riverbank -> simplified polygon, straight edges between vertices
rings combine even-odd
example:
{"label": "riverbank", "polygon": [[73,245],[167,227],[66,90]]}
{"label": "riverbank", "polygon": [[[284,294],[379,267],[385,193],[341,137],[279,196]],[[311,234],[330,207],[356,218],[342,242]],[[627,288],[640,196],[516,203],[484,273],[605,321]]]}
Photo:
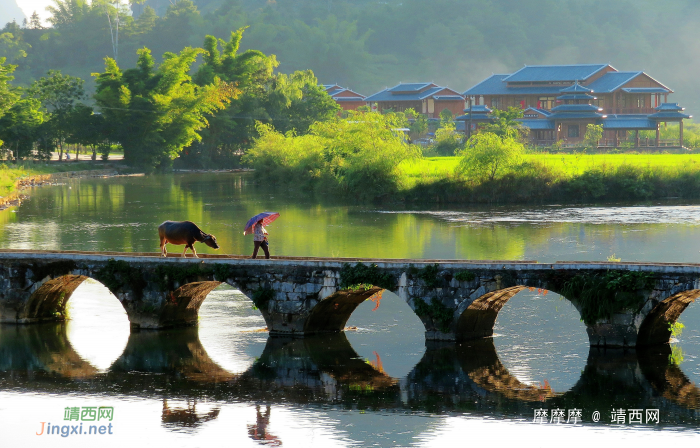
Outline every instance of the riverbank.
{"label": "riverbank", "polygon": [[102,164],[98,170],[93,163],[69,163],[19,166],[0,164],[0,210],[13,206],[19,205],[26,196],[25,192],[26,188],[62,183],[68,179],[81,178],[111,177],[119,175],[119,171],[114,167]]}

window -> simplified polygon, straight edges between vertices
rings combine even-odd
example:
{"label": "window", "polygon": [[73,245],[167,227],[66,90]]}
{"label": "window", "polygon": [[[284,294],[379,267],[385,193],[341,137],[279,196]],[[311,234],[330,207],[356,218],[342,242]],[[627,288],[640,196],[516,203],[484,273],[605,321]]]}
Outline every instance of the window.
{"label": "window", "polygon": [[644,95],[638,95],[636,103],[637,103],[637,107],[642,108],[646,107],[646,100],[645,102],[646,96]]}
{"label": "window", "polygon": [[568,137],[571,138],[578,138],[579,136],[579,125],[569,125],[568,128]]}
{"label": "window", "polygon": [[524,97],[515,97],[514,100],[514,106],[517,107],[519,106],[520,107],[523,109],[527,108],[526,107],[526,102]]}
{"label": "window", "polygon": [[492,97],[491,100],[491,108],[494,109],[500,109],[501,107],[501,98],[499,97]]}
{"label": "window", "polygon": [[593,100],[593,104],[600,108],[604,108],[605,106],[605,102],[604,98],[599,98],[595,100]]}
{"label": "window", "polygon": [[550,110],[554,107],[555,103],[555,97],[539,97],[538,100],[537,104],[537,108],[543,109]]}
{"label": "window", "polygon": [[623,94],[621,96],[620,94],[619,104],[618,106],[625,109],[627,101],[627,96]]}

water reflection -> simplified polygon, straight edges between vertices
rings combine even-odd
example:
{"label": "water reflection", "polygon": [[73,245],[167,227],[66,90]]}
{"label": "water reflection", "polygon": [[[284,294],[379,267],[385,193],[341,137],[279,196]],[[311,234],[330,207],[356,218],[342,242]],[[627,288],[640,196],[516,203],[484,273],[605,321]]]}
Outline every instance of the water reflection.
{"label": "water reflection", "polygon": [[270,433],[267,428],[270,424],[271,408],[268,404],[263,415],[261,412],[260,406],[256,404],[256,423],[247,425],[248,427],[248,433],[251,439],[262,442],[261,444],[272,446],[281,446],[282,442],[279,438]]}
{"label": "water reflection", "polygon": [[[359,357],[343,334],[301,339],[269,338],[262,354],[245,372],[234,374],[223,369],[211,360],[199,342],[195,328],[165,332],[143,332],[131,334],[125,351],[106,372],[101,372],[78,357],[67,341],[64,325],[0,326],[0,388],[28,391],[69,393],[83,390],[130,396],[150,396],[163,401],[162,423],[195,427],[216,418],[220,409],[214,403],[204,410],[196,408],[199,401],[227,402],[242,400],[268,404],[289,403],[338,406],[342,409],[381,409],[385,411],[411,410],[435,413],[456,412],[478,415],[496,415],[531,420],[535,408],[583,409],[585,422],[590,422],[590,413],[595,410],[659,408],[664,416],[662,424],[700,423],[696,411],[700,406],[700,391],[675,364],[668,362],[669,351],[607,351],[592,349],[579,379],[567,392],[524,383],[506,369],[498,356],[492,339],[459,344],[429,343],[422,359],[405,378],[393,378]],[[249,434],[268,435],[269,411],[259,409],[256,430]],[[173,400],[185,401],[183,406]]]}
{"label": "water reflection", "polygon": [[178,427],[195,428],[200,426],[204,423],[214,419],[218,417],[220,412],[221,408],[217,406],[208,411],[202,412],[197,412],[197,398],[185,400],[185,407],[173,406],[172,401],[168,404],[168,400],[164,397],[162,415],[161,419],[164,426],[178,428]]}

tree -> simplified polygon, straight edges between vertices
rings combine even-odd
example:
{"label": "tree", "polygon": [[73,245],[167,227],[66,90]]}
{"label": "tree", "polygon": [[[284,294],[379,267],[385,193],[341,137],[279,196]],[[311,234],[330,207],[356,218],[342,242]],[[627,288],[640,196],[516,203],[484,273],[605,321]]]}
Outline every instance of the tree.
{"label": "tree", "polygon": [[503,138],[520,139],[524,137],[528,131],[517,119],[523,117],[523,110],[515,107],[510,107],[506,110],[501,110],[497,109],[493,110],[491,114],[494,119],[494,122],[486,124],[483,128],[485,132],[489,132]]}
{"label": "tree", "polygon": [[[97,157],[97,152],[98,148],[102,148],[108,142],[104,117],[100,114],[95,114],[93,108],[85,105],[79,104],[73,110],[69,118],[70,136],[67,142],[76,144],[76,146],[83,145],[89,147],[92,151],[91,159],[95,161]],[[76,148],[76,161],[78,154]]]}
{"label": "tree", "polygon": [[202,143],[196,143],[185,151],[184,157],[204,165],[211,163],[215,159],[230,158],[250,145],[256,133],[255,120],[270,119],[264,107],[267,86],[272,78],[274,69],[278,64],[274,56],[267,56],[258,50],[248,50],[239,54],[240,41],[246,28],[241,28],[231,34],[228,42],[209,35],[205,37],[203,61],[193,79],[200,86],[212,84],[217,79],[233,84],[241,93],[227,105],[226,109],[217,113],[209,120],[210,126],[202,131]]}
{"label": "tree", "polygon": [[14,104],[5,115],[0,118],[0,138],[3,141],[4,147],[10,150],[14,160],[31,159],[35,141],[38,140],[38,131],[44,119],[40,102],[36,99],[28,97],[21,99]]}
{"label": "tree", "polygon": [[7,58],[1,57],[0,60],[0,117],[10,109],[14,103],[18,100],[20,96],[17,90],[11,87],[10,83],[14,78],[12,74],[17,66],[15,65],[5,64]]}
{"label": "tree", "polygon": [[95,99],[107,123],[110,140],[120,142],[124,150],[124,157],[129,163],[152,169],[166,169],[184,147],[201,138],[199,131],[207,126],[207,115],[223,109],[227,103],[239,93],[231,84],[215,79],[214,83],[204,86],[198,86],[193,83],[189,74],[191,66],[203,50],[187,47],[178,54],[165,53],[161,64],[157,68],[149,49],[145,48],[138,51],[137,67],[122,72],[114,59],[105,58],[105,72],[95,75],[97,86]]}
{"label": "tree", "polygon": [[584,140],[588,148],[594,149],[598,147],[598,141],[602,138],[603,134],[603,126],[594,124],[587,124],[586,131],[584,136]]}
{"label": "tree", "polygon": [[69,118],[77,102],[85,98],[84,81],[80,78],[67,75],[63,75],[59,70],[50,70],[47,75],[34,82],[28,90],[29,95],[40,100],[42,104],[50,114],[49,122],[59,150],[59,160],[62,160],[64,149],[63,145],[69,135]]}
{"label": "tree", "polygon": [[449,121],[442,121],[440,127],[435,132],[435,138],[434,149],[437,154],[443,156],[453,156],[457,150],[462,146],[462,137],[456,130],[455,122]]}
{"label": "tree", "polygon": [[35,10],[31,15],[29,21],[27,25],[27,28],[36,30],[40,30],[44,29],[44,26],[42,25],[41,20],[37,12]]}
{"label": "tree", "polygon": [[458,172],[471,177],[475,180],[487,179],[492,181],[501,172],[520,163],[521,157],[524,151],[523,145],[510,136],[502,137],[490,132],[483,132],[474,135],[469,138],[464,149],[456,154],[462,157],[457,168]]}

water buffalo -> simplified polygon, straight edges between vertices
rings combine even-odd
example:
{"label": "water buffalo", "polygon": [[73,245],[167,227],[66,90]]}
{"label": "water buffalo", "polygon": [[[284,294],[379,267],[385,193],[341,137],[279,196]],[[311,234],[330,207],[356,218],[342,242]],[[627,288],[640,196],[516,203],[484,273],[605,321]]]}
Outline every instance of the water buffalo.
{"label": "water buffalo", "polygon": [[188,248],[192,250],[194,257],[198,257],[193,246],[194,242],[202,242],[215,249],[219,248],[215,236],[205,233],[195,224],[189,221],[175,222],[177,221],[165,221],[158,227],[158,231],[160,239],[160,245],[163,257],[167,256],[167,251],[165,245],[169,243],[177,245],[185,244],[185,249],[182,256],[184,257]]}

